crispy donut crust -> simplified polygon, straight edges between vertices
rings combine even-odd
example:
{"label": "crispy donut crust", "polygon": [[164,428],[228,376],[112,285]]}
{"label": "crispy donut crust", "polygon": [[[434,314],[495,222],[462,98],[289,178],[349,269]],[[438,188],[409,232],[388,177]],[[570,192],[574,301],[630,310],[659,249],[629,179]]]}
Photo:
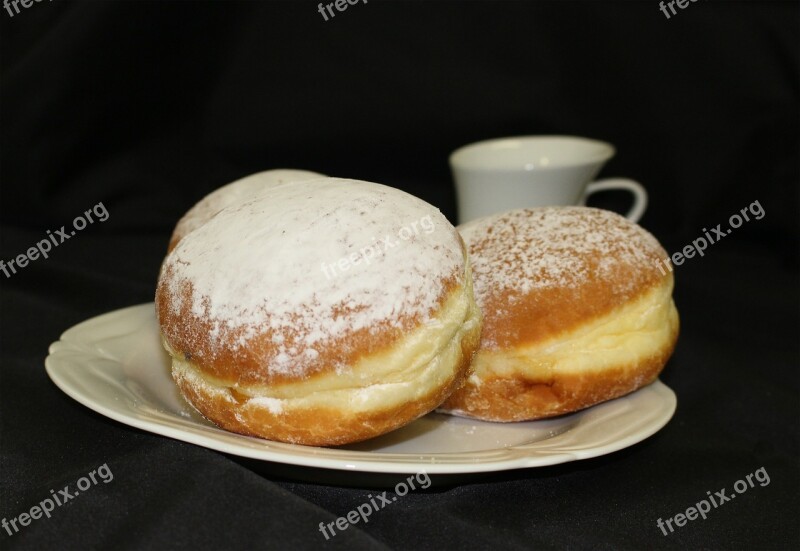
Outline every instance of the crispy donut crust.
{"label": "crispy donut crust", "polygon": [[[433,410],[457,389],[461,387],[469,374],[472,357],[479,345],[482,315],[473,297],[469,278],[466,286],[457,288],[453,294],[462,294],[461,301],[467,300],[465,318],[459,321],[457,331],[432,358],[407,380],[399,381],[400,386],[410,383],[415,399],[402,400],[395,404],[358,410],[349,406],[365,391],[370,393],[370,387],[332,388],[323,384],[322,393],[332,390],[340,395],[337,408],[321,405],[293,405],[292,399],[267,398],[267,403],[259,402],[259,396],[248,395],[243,391],[259,391],[228,382],[221,384],[206,376],[197,365],[182,358],[165,341],[165,347],[173,356],[172,376],[188,402],[205,417],[223,429],[241,434],[291,443],[318,446],[333,446],[365,440],[403,426]],[[369,366],[355,365],[354,370],[359,373],[369,370]],[[371,360],[384,361],[386,350]],[[459,297],[451,296],[449,303],[459,303]],[[399,349],[406,347],[406,342],[394,344]],[[282,387],[278,386],[267,389],[274,393]],[[307,395],[293,396],[305,402]],[[362,362],[370,363],[371,358],[362,358]],[[376,387],[384,386],[381,381],[376,381]],[[451,315],[445,310],[442,317]],[[434,378],[434,383],[426,382]]]}
{"label": "crispy donut crust", "polygon": [[443,384],[432,388],[421,397],[387,408],[355,413],[328,407],[300,408],[285,408],[277,413],[266,407],[248,407],[247,402],[248,397],[231,388],[210,389],[207,385],[193,383],[194,378],[182,375],[179,369],[173,369],[173,376],[185,398],[205,417],[223,429],[245,435],[290,443],[318,446],[333,446],[357,442],[371,438],[401,427],[435,409],[455,390],[463,385],[468,374],[472,356],[478,346],[480,338],[480,312],[476,306],[471,309],[469,330],[464,333],[457,347],[452,371]]}
{"label": "crispy donut crust", "polygon": [[[476,293],[485,318],[481,345],[473,361],[474,375],[439,408],[442,412],[496,422],[532,420],[570,413],[631,392],[655,380],[674,350],[679,331],[678,313],[671,298],[673,273],[659,270],[657,263],[667,255],[653,237],[623,218],[590,208],[568,207],[514,211],[512,218],[488,217],[464,234],[473,259]],[[532,258],[549,254],[579,257],[589,276],[571,280],[565,285],[553,283],[557,278],[545,268],[543,276],[526,274],[536,282],[528,293],[518,287],[499,288],[496,273],[499,259],[513,276],[525,277],[524,261],[509,265],[504,248],[520,247]],[[634,252],[612,249],[609,255],[590,246],[572,248],[568,225],[541,236],[533,225],[546,223],[547,216],[579,218],[600,234],[625,233]],[[610,257],[601,276],[597,276],[605,256]],[[509,227],[514,228],[510,234],[500,235]],[[535,237],[526,240],[526,232]]]}
{"label": "crispy donut crust", "polygon": [[[318,349],[318,361],[309,371],[299,374],[277,372],[268,370],[269,358],[275,355],[274,342],[278,339],[290,345],[302,346],[300,339],[290,330],[275,331],[265,327],[260,334],[250,339],[246,348],[237,349],[234,345],[238,337],[236,333],[231,334],[219,349],[212,350],[209,341],[202,337],[213,331],[213,323],[210,319],[193,315],[191,309],[192,286],[188,283],[183,290],[182,309],[175,311],[172,307],[173,298],[167,296],[165,283],[159,283],[155,302],[159,321],[167,341],[177,353],[200,366],[203,372],[221,379],[232,380],[245,385],[268,384],[280,384],[300,380],[306,381],[336,371],[336,364],[353,365],[369,356],[389,349],[402,338],[404,333],[410,331],[420,323],[419,318],[406,318],[399,320],[403,328],[398,328],[389,320],[371,327],[350,331],[339,339],[329,338]],[[445,285],[448,295],[458,291],[454,276],[446,279]],[[167,281],[173,276],[167,269],[161,276],[162,282]]]}
{"label": "crispy donut crust", "polygon": [[[630,393],[653,382],[662,370],[674,350],[679,330],[676,322],[665,345],[650,356],[624,364],[593,371],[556,373],[538,380],[521,375],[470,381],[449,397],[440,410],[445,413],[495,422],[525,421],[551,417],[574,412]],[[531,357],[530,364],[535,372],[536,359]]]}
{"label": "crispy donut crust", "polygon": [[[162,265],[155,301],[164,347],[172,357],[172,375],[186,400],[209,420],[226,430],[283,442],[328,446],[360,441],[393,430],[433,410],[465,381],[474,352],[479,345],[482,316],[474,297],[469,257],[460,235],[435,208],[400,191],[370,183],[328,178],[285,185],[246,203],[224,209],[204,225],[187,235]],[[397,232],[406,250],[384,255],[385,263],[374,260],[363,277],[356,271],[334,278],[301,262],[309,258],[315,262],[333,246],[343,248],[353,234],[389,236],[388,231]],[[406,218],[429,221],[423,232],[405,236],[394,228]],[[297,284],[302,302],[281,311]],[[275,270],[276,258],[288,263],[286,271]],[[247,284],[245,300],[240,297],[241,288],[227,282]],[[320,238],[314,222],[331,230]],[[378,218],[383,225],[365,224]],[[337,235],[337,220],[344,225]]]}
{"label": "crispy donut crust", "polygon": [[366,414],[343,417],[341,411],[328,408],[301,410],[284,415],[276,415],[266,408],[251,408],[245,411],[236,409],[245,402],[234,390],[230,391],[235,404],[221,396],[206,391],[189,383],[183,378],[175,379],[185,398],[206,418],[221,428],[235,433],[277,441],[314,446],[332,446],[358,442],[377,436],[401,427],[436,408],[452,391],[463,383],[469,361],[467,354],[459,367],[458,377],[452,378],[449,384],[437,389],[418,401]]}
{"label": "crispy donut crust", "polygon": [[[192,279],[181,278],[175,268],[181,264],[180,247],[169,254],[162,267],[155,295],[156,312],[164,339],[178,355],[198,365],[204,374],[243,385],[268,385],[311,380],[357,364],[364,359],[390,349],[422,323],[421,315],[402,312],[376,320],[367,327],[347,328],[334,336],[324,335],[314,349],[314,356],[303,369],[291,370],[273,369],[283,349],[306,350],[310,330],[304,326],[301,310],[292,325],[271,326],[267,323],[259,324],[250,335],[246,327],[228,328],[228,320],[215,320],[195,307],[198,300],[206,301],[207,297],[196,290]],[[442,308],[451,296],[467,288],[472,301],[472,282],[466,247],[458,232],[434,209],[441,217],[436,223],[448,225],[437,230],[454,250],[441,252],[461,256],[460,265],[449,267],[438,273],[428,272],[427,277],[441,289],[429,314],[435,319],[435,311]],[[343,301],[330,312],[330,319],[347,319],[358,312],[360,305],[351,306]],[[334,186],[327,181],[348,182],[338,179],[324,178],[293,184],[296,188],[324,189]],[[198,242],[201,229],[185,237],[186,242]],[[375,296],[374,301],[397,299]],[[238,247],[238,243],[226,243],[227,247]],[[268,203],[273,195],[259,200]],[[231,210],[229,218],[238,214]],[[286,278],[298,276],[290,273]],[[246,346],[238,346],[246,340]],[[346,274],[350,279],[357,276]]]}

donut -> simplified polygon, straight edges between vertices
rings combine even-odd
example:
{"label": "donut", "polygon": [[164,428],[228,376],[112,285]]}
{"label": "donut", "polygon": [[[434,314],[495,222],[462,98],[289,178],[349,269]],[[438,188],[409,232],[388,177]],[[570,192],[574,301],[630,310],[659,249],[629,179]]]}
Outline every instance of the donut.
{"label": "donut", "polygon": [[320,446],[339,445],[371,438],[409,423],[439,406],[465,379],[480,338],[481,315],[474,298],[468,253],[458,232],[435,207],[400,190],[374,183],[334,178],[322,178],[275,187],[251,200],[227,207],[179,241],[162,264],[155,297],[157,317],[165,349],[172,358],[172,375],[186,400],[204,416],[224,430],[281,442]]}
{"label": "donut", "polygon": [[470,222],[458,228],[468,247],[473,268],[475,295],[485,317],[480,346],[472,362],[473,372],[462,387],[449,397],[439,411],[483,420],[505,422],[539,419],[572,412],[630,393],[656,379],[676,345],[679,327],[678,313],[672,299],[673,275],[660,264],[667,255],[655,238],[639,226],[610,211],[583,207],[549,207],[515,210]]}
{"label": "donut", "polygon": [[206,196],[193,206],[178,222],[169,241],[168,251],[172,250],[183,237],[210,219],[224,208],[247,200],[276,186],[294,182],[324,177],[324,175],[309,171],[292,169],[274,169],[253,174],[221,187]]}

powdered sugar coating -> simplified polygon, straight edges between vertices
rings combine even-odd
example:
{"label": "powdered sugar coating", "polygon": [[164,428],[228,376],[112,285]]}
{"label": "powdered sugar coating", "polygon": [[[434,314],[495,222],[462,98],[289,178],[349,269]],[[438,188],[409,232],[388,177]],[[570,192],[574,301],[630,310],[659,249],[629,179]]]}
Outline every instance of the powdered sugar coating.
{"label": "powdered sugar coating", "polygon": [[[547,207],[542,208],[513,210],[498,216],[490,216],[462,225],[458,229],[473,254],[472,265],[478,302],[490,292],[513,290],[520,294],[527,294],[534,290],[557,287],[578,287],[593,280],[611,277],[620,264],[643,270],[644,275],[653,271],[653,259],[661,248],[657,240],[641,227],[610,211],[585,207]],[[616,283],[621,287],[634,287],[639,283],[634,277]]]}
{"label": "powdered sugar coating", "polygon": [[171,238],[171,246],[175,245],[180,239],[206,222],[223,209],[229,206],[244,202],[261,193],[267,192],[274,187],[294,182],[320,178],[324,175],[309,171],[290,169],[274,169],[250,175],[219,188],[206,196],[191,208],[178,222]]}
{"label": "powdered sugar coating", "polygon": [[[183,313],[208,325],[210,331],[188,336],[190,350],[204,349],[212,358],[224,348],[246,349],[251,340],[269,333],[271,341],[264,367],[268,372],[300,376],[315,369],[321,352],[316,347],[361,330],[369,330],[387,323],[404,329],[411,319],[428,321],[447,293],[446,282],[462,283],[466,267],[459,235],[437,208],[400,190],[378,184],[334,178],[320,178],[277,187],[249,201],[228,207],[185,237],[164,261],[159,287],[173,314]],[[368,258],[367,247],[386,247]],[[162,327],[168,342],[174,338],[170,327]],[[341,259],[350,259],[351,265],[343,270]]]}
{"label": "powdered sugar coating", "polygon": [[512,347],[551,337],[624,304],[665,277],[656,264],[666,255],[657,240],[641,227],[610,211],[584,207],[547,207],[515,210],[473,221],[458,227],[470,253],[476,300],[484,313],[482,348]]}

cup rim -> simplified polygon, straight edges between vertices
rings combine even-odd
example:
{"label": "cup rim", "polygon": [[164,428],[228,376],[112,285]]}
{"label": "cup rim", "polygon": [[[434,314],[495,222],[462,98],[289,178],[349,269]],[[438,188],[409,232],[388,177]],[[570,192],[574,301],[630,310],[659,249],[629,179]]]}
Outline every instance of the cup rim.
{"label": "cup rim", "polygon": [[477,150],[483,150],[489,147],[504,143],[522,142],[529,143],[534,142],[549,141],[578,142],[587,145],[592,145],[602,148],[595,154],[587,157],[581,161],[534,167],[536,171],[545,171],[561,169],[568,167],[581,167],[598,163],[604,163],[613,157],[616,153],[616,148],[608,142],[587,137],[568,135],[525,135],[521,136],[511,136],[487,139],[461,146],[450,154],[449,161],[451,168],[466,168],[472,170],[486,170],[490,171],[505,170],[516,171],[521,168],[510,166],[498,168],[492,168],[485,166],[480,162],[476,162],[468,157],[472,153]]}

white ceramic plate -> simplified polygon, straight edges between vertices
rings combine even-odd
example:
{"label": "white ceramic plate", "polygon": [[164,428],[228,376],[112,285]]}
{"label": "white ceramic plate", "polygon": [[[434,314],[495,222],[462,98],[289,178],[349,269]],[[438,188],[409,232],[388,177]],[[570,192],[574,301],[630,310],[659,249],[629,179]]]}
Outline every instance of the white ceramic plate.
{"label": "white ceramic plate", "polygon": [[484,472],[550,465],[607,454],[632,445],[654,434],[668,422],[676,407],[676,395],[659,380],[629,395],[574,414],[542,421],[502,424],[482,422],[435,413],[426,416],[399,430],[362,443],[332,449],[278,443],[239,435],[219,429],[199,415],[181,396],[171,378],[169,358],[161,347],[153,304],[149,303],[111,312],[83,322],[68,330],[51,346],[45,363],[48,375],[61,390],[82,404],[103,415],[130,426],[234,455],[299,466],[377,473],[406,473],[451,474]]}

